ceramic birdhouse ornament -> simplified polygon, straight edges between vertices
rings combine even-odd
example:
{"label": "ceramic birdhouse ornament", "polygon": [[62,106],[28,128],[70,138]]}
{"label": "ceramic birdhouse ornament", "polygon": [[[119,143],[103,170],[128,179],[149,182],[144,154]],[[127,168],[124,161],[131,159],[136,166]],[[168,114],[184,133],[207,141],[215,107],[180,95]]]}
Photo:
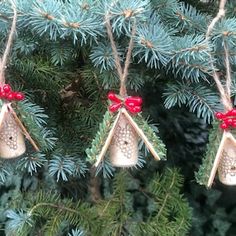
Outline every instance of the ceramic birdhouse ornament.
{"label": "ceramic birdhouse ornament", "polygon": [[22,155],[26,150],[24,135],[28,138],[30,142],[35,148],[38,152],[39,149],[34,141],[30,136],[28,132],[19,118],[13,109],[11,105],[15,102],[23,100],[24,96],[22,92],[13,91],[10,85],[6,83],[6,79],[5,72],[7,65],[8,58],[14,37],[14,35],[16,28],[17,14],[17,10],[14,3],[11,1],[13,12],[14,12],[12,24],[9,34],[7,42],[6,47],[0,60],[0,107],[1,105],[0,112],[0,158],[8,159],[15,158]]}
{"label": "ceramic birdhouse ornament", "polygon": [[10,112],[8,110],[5,114],[4,121],[3,119],[2,124],[0,128],[0,157],[3,158],[8,159],[15,158],[22,155],[26,150],[25,142],[23,133]]}
{"label": "ceramic birdhouse ornament", "polygon": [[135,96],[128,96],[126,86],[128,75],[128,70],[131,59],[132,50],[134,41],[133,40],[136,30],[136,24],[132,25],[131,36],[124,65],[123,67],[115,44],[111,25],[109,15],[104,18],[108,36],[112,46],[113,55],[115,61],[115,65],[120,82],[119,95],[112,92],[108,93],[109,104],[108,111],[105,113],[103,121],[100,125],[100,128],[95,137],[92,143],[92,147],[86,151],[88,156],[89,161],[93,163],[95,167],[102,167],[104,162],[103,161],[107,153],[107,155],[112,166],[117,167],[131,167],[138,164],[139,150],[138,145],[140,141],[143,141],[147,148],[156,160],[165,159],[165,155],[166,151],[165,146],[162,142],[156,135],[152,128],[148,125],[141,115],[142,98]]}
{"label": "ceramic birdhouse ornament", "polygon": [[236,185],[236,141],[232,134],[228,132],[225,131],[223,135],[219,149],[217,154],[215,163],[218,167],[218,175],[219,179],[223,184],[228,185]]}
{"label": "ceramic birdhouse ornament", "polygon": [[[232,109],[225,113],[216,112],[216,119],[220,120],[219,128],[214,130],[214,135],[211,141],[213,146],[209,146],[210,150],[217,146],[217,150],[214,156],[214,152],[210,151],[207,155],[199,171],[198,176],[198,182],[201,184],[205,184],[208,188],[212,186],[214,180],[218,173],[218,178],[220,182],[226,185],[236,185],[236,140],[234,136],[235,132],[233,131],[236,126],[236,109]],[[209,176],[206,174],[204,175],[205,170],[210,170]]]}
{"label": "ceramic birdhouse ornament", "polygon": [[[236,142],[235,138],[236,118],[236,110],[235,105],[232,101],[234,96],[232,93],[235,89],[231,66],[230,46],[229,48],[223,39],[221,46],[223,52],[220,59],[213,51],[209,52],[209,65],[212,70],[211,74],[219,94],[219,101],[221,104],[218,108],[225,112],[216,112],[215,115],[216,120],[218,120],[219,126],[217,127],[217,123],[213,124],[213,127],[209,134],[209,144],[208,142],[206,153],[202,163],[196,176],[197,182],[210,188],[218,172],[218,178],[221,183],[231,186],[236,184]],[[206,33],[206,43],[210,45],[214,34],[213,32],[218,21],[221,21],[225,16],[226,10],[225,8],[227,1],[219,1],[219,7],[218,12],[209,24]],[[223,61],[223,66],[218,67],[220,63],[216,63],[219,59]],[[213,83],[209,83],[211,87]],[[209,110],[213,111],[211,107]]]}
{"label": "ceramic birdhouse ornament", "polygon": [[11,91],[13,90],[9,84],[6,84],[1,87],[0,88],[0,98],[2,102],[2,105],[0,115],[0,157],[3,158],[8,159],[15,158],[21,155],[25,152],[26,148],[25,143],[24,136],[18,122],[17,122],[15,118],[17,114],[13,113],[13,110],[11,106],[11,102],[16,101],[20,101],[24,99],[24,95],[20,92]]}
{"label": "ceramic birdhouse ornament", "polygon": [[223,184],[228,185],[236,185],[236,141],[230,129],[234,129],[236,126],[236,109],[232,109],[225,113],[219,113],[221,112],[216,113],[216,119],[220,120],[221,121],[220,128],[224,130],[222,136],[222,137],[216,156],[211,173],[209,181],[209,185],[213,180],[213,176],[215,175],[217,168],[218,172],[219,179]]}
{"label": "ceramic birdhouse ornament", "polygon": [[28,132],[12,107],[12,103],[15,102],[20,101],[24,99],[24,95],[20,92],[12,91],[10,84],[5,84],[2,88],[0,85],[0,97],[2,106],[0,112],[0,158],[9,159],[15,158],[20,156],[25,153],[26,149],[25,141],[25,137],[28,139],[36,151],[40,151],[37,145],[34,141],[30,136]]}
{"label": "ceramic birdhouse ornament", "polygon": [[[229,51],[228,47],[224,46],[224,54],[223,59],[225,62],[225,71],[224,76],[220,76],[218,72],[220,68],[216,68],[214,64],[214,55],[210,55],[211,60],[209,62],[213,71],[212,76],[214,80],[219,93],[220,100],[224,113],[220,112],[216,112],[215,115],[216,120],[220,121],[218,129],[213,128],[209,136],[209,141],[206,154],[202,164],[199,169],[198,173],[196,174],[197,182],[200,184],[206,185],[209,189],[211,187],[218,172],[218,178],[220,182],[224,184],[229,186],[236,185],[236,141],[234,137],[235,133],[236,123],[236,108],[234,108],[234,104],[232,102],[232,92],[234,89],[232,77],[231,72],[231,67],[230,62]],[[225,14],[224,7],[227,1],[220,1],[219,10],[217,15],[208,26],[206,37],[207,41],[209,40],[213,29],[217,21],[219,21]]]}
{"label": "ceramic birdhouse ornament", "polygon": [[[106,113],[104,117],[103,123],[100,124],[100,130],[98,131],[90,149],[87,149],[87,154],[90,159],[90,161],[95,162],[94,166],[97,167],[101,164],[107,152],[112,166],[117,167],[131,167],[137,165],[138,161],[139,152],[138,145],[141,139],[147,148],[156,160],[164,160],[166,151],[165,146],[159,138],[155,134],[152,129],[143,119],[140,115],[136,115],[136,122],[127,108],[123,104],[120,108],[116,108],[119,110],[115,114],[111,112]],[[106,136],[102,137],[101,135],[106,134],[106,131],[104,134],[104,129],[110,129]],[[114,104],[110,104],[109,110],[113,109]],[[104,143],[100,141],[105,140]],[[122,102],[124,104],[126,103]]]}
{"label": "ceramic birdhouse ornament", "polygon": [[112,165],[118,167],[131,167],[136,165],[138,161],[138,136],[134,129],[129,123],[126,117],[122,114],[121,115],[118,121],[114,132],[114,136],[112,138],[110,146],[109,151],[110,160]]}

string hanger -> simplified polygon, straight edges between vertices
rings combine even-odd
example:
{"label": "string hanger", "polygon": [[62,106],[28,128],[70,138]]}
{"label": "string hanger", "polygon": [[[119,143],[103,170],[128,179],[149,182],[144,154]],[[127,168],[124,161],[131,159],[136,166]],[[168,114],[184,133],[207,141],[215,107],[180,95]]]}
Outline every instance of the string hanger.
{"label": "string hanger", "polygon": [[17,16],[17,12],[15,4],[13,1],[14,0],[9,0],[13,11],[13,18],[11,27],[8,38],[4,52],[1,58],[0,59],[0,86],[3,86],[5,83],[5,71],[7,67],[7,62],[11,47],[14,38],[14,34],[16,29]]}
{"label": "string hanger", "polygon": [[135,19],[132,27],[131,36],[129,43],[128,50],[126,55],[126,59],[123,67],[122,69],[121,61],[120,57],[118,53],[114,38],[112,31],[112,27],[110,21],[110,15],[109,13],[105,15],[105,24],[107,31],[108,37],[110,41],[114,57],[115,61],[115,65],[118,75],[120,82],[120,88],[119,95],[123,98],[125,98],[127,95],[126,83],[128,74],[128,70],[130,63],[131,59],[131,55],[133,47],[134,42],[133,39],[136,32],[136,24]]}
{"label": "string hanger", "polygon": [[[221,101],[224,107],[225,112],[232,110],[233,106],[231,99],[231,83],[232,85],[231,70],[229,56],[228,48],[225,42],[223,42],[225,56],[225,60],[226,76],[225,83],[222,83],[222,82],[213,61],[214,61],[211,54],[210,55],[210,65],[212,69],[213,73],[213,78],[215,82],[220,95]],[[210,35],[215,25],[219,20],[225,16],[225,7],[227,0],[220,0],[218,13],[217,13],[216,17],[212,20],[207,29],[206,36],[206,40],[210,45],[209,41]]]}

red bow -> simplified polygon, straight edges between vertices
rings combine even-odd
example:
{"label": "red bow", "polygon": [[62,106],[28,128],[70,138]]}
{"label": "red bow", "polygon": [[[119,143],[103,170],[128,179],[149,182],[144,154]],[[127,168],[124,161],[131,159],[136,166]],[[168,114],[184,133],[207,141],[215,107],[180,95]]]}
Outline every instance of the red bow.
{"label": "red bow", "polygon": [[221,126],[220,124],[220,128],[224,129],[228,129],[230,126],[234,128],[236,128],[236,109],[233,109],[225,113],[217,112],[215,115],[215,116],[217,119],[222,121]]}
{"label": "red bow", "polygon": [[130,96],[124,99],[124,101],[123,101],[119,98],[118,98],[116,94],[112,92],[109,92],[108,97],[108,99],[112,101],[113,103],[109,106],[109,110],[112,112],[116,112],[117,111],[123,106],[124,106],[132,113],[137,113],[141,111],[142,99],[141,97],[134,97]]}

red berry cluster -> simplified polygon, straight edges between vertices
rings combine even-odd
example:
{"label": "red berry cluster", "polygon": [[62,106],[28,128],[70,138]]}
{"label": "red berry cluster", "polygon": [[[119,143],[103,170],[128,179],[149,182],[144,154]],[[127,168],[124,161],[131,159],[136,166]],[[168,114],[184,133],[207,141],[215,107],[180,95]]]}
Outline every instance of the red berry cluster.
{"label": "red berry cluster", "polygon": [[112,101],[113,102],[115,102],[109,106],[109,110],[112,112],[114,112],[118,110],[124,105],[129,111],[133,113],[137,113],[141,111],[142,99],[141,97],[127,97],[124,101],[124,102],[119,98],[118,98],[116,94],[112,92],[109,92],[108,97],[108,99]]}
{"label": "red berry cluster", "polygon": [[215,115],[215,116],[217,119],[222,121],[221,126],[220,124],[220,128],[224,129],[228,129],[230,127],[236,128],[236,109],[233,109],[225,113],[217,112]]}
{"label": "red berry cluster", "polygon": [[25,96],[24,95],[24,94],[20,92],[16,92],[12,91],[11,86],[9,84],[5,84],[5,86],[4,84],[2,88],[0,85],[0,99],[3,99],[9,101],[19,101],[23,100]]}

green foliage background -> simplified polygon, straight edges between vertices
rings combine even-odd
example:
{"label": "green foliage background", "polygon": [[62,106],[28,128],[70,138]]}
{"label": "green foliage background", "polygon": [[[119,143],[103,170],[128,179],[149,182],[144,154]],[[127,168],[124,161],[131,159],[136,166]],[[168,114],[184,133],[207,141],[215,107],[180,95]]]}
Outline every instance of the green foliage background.
{"label": "green foliage background", "polygon": [[[235,221],[235,188],[224,186],[216,180],[212,190],[208,190],[196,183],[194,173],[198,171],[205,152],[214,112],[222,110],[218,93],[211,77],[212,69],[209,64],[209,54],[214,54],[214,62],[221,73],[225,74],[222,46],[225,42],[230,50],[233,81],[235,80],[235,32],[236,26],[234,1],[228,1],[226,18],[218,23],[212,33],[210,43],[205,40],[206,27],[217,11],[217,0],[206,3],[198,1],[154,0],[133,1],[53,0],[38,1],[28,0],[15,0],[18,12],[17,31],[7,70],[7,81],[16,89],[24,91],[27,96],[26,100],[15,105],[16,110],[32,136],[40,146],[41,151],[36,154],[28,143],[27,153],[17,159],[9,161],[0,159],[0,235],[59,235],[77,236],[88,235],[158,235],[163,236],[182,235],[197,235],[232,236],[236,234]],[[107,94],[109,90],[118,91],[119,83],[115,69],[112,51],[103,26],[103,18],[106,11],[112,12],[112,25],[119,53],[123,61],[127,47],[131,25],[135,19],[138,24],[127,87],[130,95],[137,94],[143,97],[144,103],[142,115],[148,122],[147,127],[166,143],[167,161],[155,162],[144,146],[140,144],[139,165],[131,170],[122,170],[113,168],[107,158],[97,170],[92,169],[85,151],[89,148],[107,109]],[[0,48],[3,53],[9,27],[11,23],[12,12],[8,0],[0,0]],[[102,125],[96,137],[100,141],[101,133],[107,132]],[[132,9],[132,16],[127,18],[123,12]],[[227,37],[221,36],[228,31]],[[96,171],[99,177],[93,177]],[[235,95],[234,82],[232,90]]]}

